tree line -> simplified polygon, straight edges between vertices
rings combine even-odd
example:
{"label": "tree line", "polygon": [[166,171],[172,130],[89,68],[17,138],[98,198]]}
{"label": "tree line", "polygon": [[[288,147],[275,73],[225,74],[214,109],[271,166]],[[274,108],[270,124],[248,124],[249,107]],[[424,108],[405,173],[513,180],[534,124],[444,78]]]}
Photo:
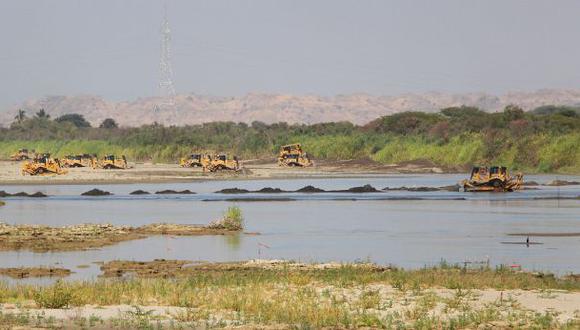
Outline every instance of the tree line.
{"label": "tree line", "polygon": [[[40,141],[54,141],[56,147],[67,143],[68,151],[76,145],[85,147],[97,141],[102,148],[115,148],[139,160],[151,159],[168,161],[194,150],[234,153],[246,159],[273,156],[281,145],[299,142],[317,159],[344,159],[367,158],[383,162],[410,160],[422,157],[428,158],[436,163],[502,162],[507,165],[550,171],[560,168],[580,168],[580,151],[577,147],[580,137],[580,108],[561,106],[544,106],[525,112],[519,106],[509,105],[503,111],[490,113],[474,107],[465,106],[445,108],[436,113],[406,112],[383,116],[364,125],[355,125],[349,122],[335,122],[312,124],[265,123],[257,121],[250,123],[218,122],[181,126],[165,126],[157,123],[135,127],[120,127],[114,119],[107,118],[94,128],[81,114],[67,114],[53,119],[42,109],[30,116],[20,110],[9,128],[0,128],[0,142],[8,143],[12,141],[25,147],[44,146]],[[96,152],[96,150],[78,150],[86,152]],[[437,152],[451,154],[441,155]]]}

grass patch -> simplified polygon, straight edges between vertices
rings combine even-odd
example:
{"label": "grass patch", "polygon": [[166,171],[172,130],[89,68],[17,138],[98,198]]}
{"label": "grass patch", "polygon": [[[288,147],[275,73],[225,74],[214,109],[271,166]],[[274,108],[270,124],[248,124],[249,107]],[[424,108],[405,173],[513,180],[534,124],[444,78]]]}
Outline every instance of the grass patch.
{"label": "grass patch", "polygon": [[[283,325],[295,328],[355,328],[360,327],[383,328],[452,328],[456,329],[473,328],[499,322],[507,327],[547,329],[558,328],[572,328],[579,324],[574,320],[562,325],[554,315],[528,311],[506,298],[481,306],[474,303],[479,297],[473,290],[491,288],[500,290],[521,289],[580,291],[580,283],[551,277],[538,277],[531,274],[514,272],[503,268],[468,271],[454,267],[425,268],[418,270],[386,269],[359,267],[353,264],[331,269],[314,267],[296,268],[285,266],[274,268],[244,268],[204,267],[186,277],[172,279],[162,278],[108,280],[104,279],[87,282],[60,282],[44,287],[32,285],[9,285],[0,283],[0,302],[22,303],[33,299],[40,308],[66,308],[88,304],[107,305],[127,304],[137,307],[118,318],[104,323],[112,327],[131,327],[168,326],[167,320],[155,319],[147,306],[176,306],[182,308],[167,315],[176,324],[201,327],[270,326]],[[12,324],[30,324],[31,320],[23,317],[0,315]],[[445,297],[437,294],[438,287],[453,289],[452,293]]]}
{"label": "grass patch", "polygon": [[228,207],[221,219],[212,222],[206,227],[213,229],[221,229],[231,231],[239,231],[243,229],[244,225],[242,212],[240,208],[236,206]]}

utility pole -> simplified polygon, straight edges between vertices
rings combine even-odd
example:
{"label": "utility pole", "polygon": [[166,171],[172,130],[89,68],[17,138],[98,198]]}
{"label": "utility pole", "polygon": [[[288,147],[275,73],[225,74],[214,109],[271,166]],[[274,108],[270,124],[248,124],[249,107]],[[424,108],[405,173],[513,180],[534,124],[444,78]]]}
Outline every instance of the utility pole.
{"label": "utility pole", "polygon": [[165,98],[166,105],[174,105],[174,98],[176,94],[173,82],[173,72],[171,62],[171,31],[168,20],[167,13],[167,4],[165,1],[164,6],[164,18],[161,30],[161,49],[159,69],[160,73],[159,88],[159,92],[160,96]]}

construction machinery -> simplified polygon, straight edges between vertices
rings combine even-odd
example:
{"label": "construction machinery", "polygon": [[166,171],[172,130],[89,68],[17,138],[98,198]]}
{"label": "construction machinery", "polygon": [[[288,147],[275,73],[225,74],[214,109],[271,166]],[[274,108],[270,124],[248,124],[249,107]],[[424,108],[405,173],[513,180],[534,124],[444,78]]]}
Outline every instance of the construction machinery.
{"label": "construction machinery", "polygon": [[10,156],[10,160],[14,161],[18,161],[27,160],[35,158],[35,151],[33,150],[29,151],[28,149],[19,149],[18,152],[15,153]]}
{"label": "construction machinery", "polygon": [[21,172],[23,176],[27,174],[32,176],[39,175],[65,174],[67,174],[66,170],[63,170],[58,159],[52,159],[49,153],[45,153],[39,155],[33,159],[26,162],[22,164]]}
{"label": "construction machinery", "polygon": [[523,184],[523,174],[518,173],[514,176],[510,175],[506,167],[501,166],[481,167],[472,167],[471,174],[469,180],[463,180],[460,184],[465,191],[474,192],[488,192],[492,191],[507,192],[515,191],[521,188]]}
{"label": "construction machinery", "polygon": [[225,154],[219,154],[208,158],[210,158],[208,162],[203,164],[203,170],[205,171],[214,172],[223,170],[238,171],[240,170],[240,162],[236,156],[230,157]]}
{"label": "construction machinery", "polygon": [[106,155],[100,160],[96,162],[95,163],[93,167],[95,168],[108,169],[127,169],[128,167],[127,161],[125,156],[118,157],[114,155]]}
{"label": "construction machinery", "polygon": [[61,160],[61,162],[62,166],[67,168],[84,167],[94,167],[97,159],[96,155],[84,154],[80,154],[82,155],[71,155],[65,156],[65,158]]}
{"label": "construction machinery", "polygon": [[278,158],[278,166],[287,166],[306,167],[314,165],[306,152],[304,152],[300,144],[290,144],[281,147]]}
{"label": "construction machinery", "polygon": [[211,158],[209,155],[205,154],[199,154],[193,153],[195,154],[191,154],[187,157],[180,160],[180,167],[205,167],[210,164]]}

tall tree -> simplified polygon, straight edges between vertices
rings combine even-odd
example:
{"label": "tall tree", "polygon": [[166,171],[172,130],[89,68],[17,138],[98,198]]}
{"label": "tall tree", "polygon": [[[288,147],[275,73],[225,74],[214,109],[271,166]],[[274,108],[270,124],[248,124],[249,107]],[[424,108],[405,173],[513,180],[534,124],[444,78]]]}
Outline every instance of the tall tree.
{"label": "tall tree", "polygon": [[19,109],[16,116],[13,118],[19,123],[21,123],[27,118],[25,110]]}
{"label": "tall tree", "polygon": [[66,114],[59,117],[55,119],[55,121],[61,123],[65,122],[69,122],[76,126],[77,127],[82,128],[86,128],[91,127],[90,123],[85,119],[83,115],[82,115],[74,113],[70,114]]}
{"label": "tall tree", "polygon": [[109,129],[118,128],[118,125],[114,119],[110,118],[105,118],[107,119],[103,120],[99,127],[102,128]]}
{"label": "tall tree", "polygon": [[37,112],[36,112],[35,116],[39,119],[49,119],[50,117],[51,116],[47,113],[46,112],[44,108],[42,108]]}

